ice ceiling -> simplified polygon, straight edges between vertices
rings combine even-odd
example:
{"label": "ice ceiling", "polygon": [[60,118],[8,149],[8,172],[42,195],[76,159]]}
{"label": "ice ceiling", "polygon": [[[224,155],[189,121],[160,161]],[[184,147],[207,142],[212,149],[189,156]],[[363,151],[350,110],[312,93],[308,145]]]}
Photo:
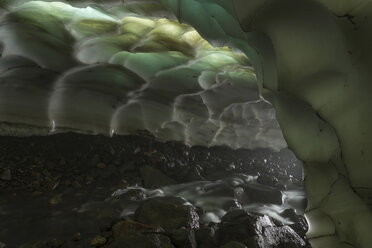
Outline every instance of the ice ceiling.
{"label": "ice ceiling", "polygon": [[[206,41],[189,25],[179,23],[171,12],[157,2],[136,1],[126,5],[78,7],[63,3],[31,2],[16,5],[3,15],[0,28],[0,38],[4,47],[0,66],[1,76],[0,118],[3,123],[17,123],[17,126],[3,125],[3,132],[9,132],[9,128],[19,135],[31,133],[29,129],[20,126],[35,126],[33,132],[46,133],[51,131],[74,130],[91,133],[116,134],[127,134],[144,128],[163,140],[180,140],[191,145],[227,145],[237,148],[271,147],[277,150],[286,146],[272,106],[260,98],[254,71],[248,58],[242,53],[234,53],[226,47],[216,48]],[[20,97],[26,101],[20,102]]]}
{"label": "ice ceiling", "polygon": [[73,130],[87,133],[123,134],[146,128],[159,138],[181,140],[189,144],[215,145],[224,144],[234,147],[268,147],[279,149],[286,145],[275,118],[275,113],[287,144],[304,163],[306,189],[309,201],[306,216],[310,224],[309,236],[313,248],[370,248],[372,244],[372,144],[371,91],[372,41],[372,0],[207,0],[67,1],[63,3],[20,0],[1,0],[1,9],[0,36],[3,52],[0,61],[0,113],[2,134],[21,135],[33,133],[45,134],[55,131]]}

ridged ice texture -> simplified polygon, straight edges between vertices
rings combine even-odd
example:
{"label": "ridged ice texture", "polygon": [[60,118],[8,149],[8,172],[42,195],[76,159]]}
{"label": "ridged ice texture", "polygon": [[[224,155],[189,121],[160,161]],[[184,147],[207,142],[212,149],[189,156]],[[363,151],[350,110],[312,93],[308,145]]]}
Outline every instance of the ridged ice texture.
{"label": "ridged ice texture", "polygon": [[214,47],[202,38],[191,26],[179,23],[170,11],[157,1],[126,1],[122,4],[111,1],[101,1],[102,5],[94,5],[75,0],[71,3],[32,1],[1,1],[2,13],[0,23],[0,39],[2,50],[0,61],[0,133],[7,135],[29,135],[71,131],[95,134],[118,135],[134,133],[146,129],[161,140],[178,140],[190,145],[227,145],[234,148],[250,148],[267,147],[278,150],[286,146],[272,106],[260,97],[254,70],[248,58],[241,52],[234,53],[227,47]]}

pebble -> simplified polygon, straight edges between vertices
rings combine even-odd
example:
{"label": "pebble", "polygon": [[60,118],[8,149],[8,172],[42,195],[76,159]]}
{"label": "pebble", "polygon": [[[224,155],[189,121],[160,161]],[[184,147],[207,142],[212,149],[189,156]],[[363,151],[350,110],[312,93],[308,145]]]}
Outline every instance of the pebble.
{"label": "pebble", "polygon": [[75,233],[72,237],[71,239],[74,241],[78,241],[81,240],[81,233],[77,232],[79,233]]}
{"label": "pebble", "polygon": [[90,175],[86,176],[86,184],[89,184],[93,182],[94,180],[95,179],[91,176]]}
{"label": "pebble", "polygon": [[58,248],[62,246],[63,244],[63,242],[57,239],[53,239],[51,240],[46,244],[50,247],[57,248]]}
{"label": "pebble", "polygon": [[61,203],[62,201],[62,194],[57,194],[59,195],[56,195],[52,198],[50,199],[49,203],[51,206],[55,206]]}
{"label": "pebble", "polygon": [[106,164],[102,162],[99,162],[97,165],[98,168],[102,169],[106,168]]}
{"label": "pebble", "polygon": [[3,173],[1,174],[0,179],[5,181],[9,181],[13,178],[12,177],[10,169],[5,169]]}
{"label": "pebble", "polygon": [[102,246],[107,242],[106,238],[99,235],[96,236],[96,238],[95,236],[91,242],[91,246],[97,247]]}

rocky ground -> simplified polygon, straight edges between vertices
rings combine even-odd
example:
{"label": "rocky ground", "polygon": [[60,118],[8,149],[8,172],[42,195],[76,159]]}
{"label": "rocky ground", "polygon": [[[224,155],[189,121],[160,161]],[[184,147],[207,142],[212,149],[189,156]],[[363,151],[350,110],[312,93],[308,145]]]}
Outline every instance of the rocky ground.
{"label": "rocky ground", "polygon": [[[137,136],[119,136],[110,137],[75,134],[60,134],[44,137],[0,137],[0,247],[111,247],[140,248],[165,247],[186,248],[245,247],[262,248],[309,247],[304,235],[308,227],[303,217],[297,214],[304,210],[304,200],[296,201],[291,198],[291,192],[302,192],[301,167],[291,152],[285,149],[278,153],[262,149],[253,151],[247,150],[232,150],[225,147],[188,147],[176,142],[159,142],[145,133]],[[269,212],[272,217],[264,214]]]}

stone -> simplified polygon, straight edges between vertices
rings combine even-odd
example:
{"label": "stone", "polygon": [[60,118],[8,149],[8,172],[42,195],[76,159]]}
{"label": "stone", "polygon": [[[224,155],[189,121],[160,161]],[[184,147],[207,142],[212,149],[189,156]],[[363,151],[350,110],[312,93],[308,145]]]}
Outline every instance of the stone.
{"label": "stone", "polygon": [[248,184],[244,185],[241,186],[244,190],[245,195],[246,195],[249,202],[254,202],[263,203],[276,204],[281,205],[283,202],[283,195],[281,191],[281,190],[268,186],[257,184]]}
{"label": "stone", "polygon": [[77,241],[81,240],[81,233],[78,232],[78,233],[73,234],[72,238],[70,239],[73,241]]}
{"label": "stone", "polygon": [[106,244],[107,240],[106,238],[99,235],[97,235],[97,236],[93,238],[91,242],[91,246],[97,247],[104,246],[102,245]]}
{"label": "stone", "polygon": [[286,218],[289,218],[294,224],[289,225],[294,231],[302,237],[305,237],[306,233],[308,230],[308,224],[304,216],[296,214],[294,209],[285,209],[280,215]]}
{"label": "stone", "polygon": [[4,243],[0,241],[0,248],[7,248],[7,245]]}
{"label": "stone", "polygon": [[171,242],[178,248],[195,248],[197,247],[195,237],[195,232],[194,230],[186,229],[173,229],[175,230],[171,230],[166,233],[168,237],[170,237]]}
{"label": "stone", "polygon": [[171,243],[169,238],[167,236],[158,234],[141,234],[131,233],[122,237],[118,240],[114,241],[111,247],[114,248],[161,248],[175,248],[173,244]]}
{"label": "stone", "polygon": [[198,168],[195,166],[193,166],[193,167],[189,169],[187,174],[185,178],[183,179],[186,181],[190,182],[194,181],[198,181],[205,180],[205,179],[200,173],[200,168]]}
{"label": "stone", "polygon": [[10,169],[5,169],[2,174],[1,173],[0,179],[6,181],[10,181],[12,179],[12,175]]}
{"label": "stone", "polygon": [[276,187],[278,185],[279,181],[276,177],[265,174],[262,174],[258,176],[257,181],[258,183],[268,186],[272,187]]}
{"label": "stone", "polygon": [[60,240],[56,239],[53,239],[47,242],[48,247],[57,248],[61,247],[63,244],[64,243]]}
{"label": "stone", "polygon": [[227,243],[222,246],[218,247],[221,248],[246,248],[248,247],[243,244],[239,242],[235,241],[231,241]]}
{"label": "stone", "polygon": [[194,228],[199,228],[199,216],[196,211],[195,207],[189,204],[181,198],[177,197],[157,197],[145,200],[137,209],[135,212],[135,219],[141,223],[150,224],[154,224],[159,225],[167,230],[172,229],[176,229],[184,227],[193,229]]}
{"label": "stone", "polygon": [[217,232],[219,243],[223,245],[231,241],[237,241],[249,247],[260,248],[266,248],[279,247],[294,248],[305,247],[306,245],[305,241],[292,229],[288,226],[282,225],[277,221],[266,215],[250,213],[244,210],[235,210],[226,214],[222,219]]}
{"label": "stone", "polygon": [[58,194],[56,195],[52,198],[49,200],[49,205],[53,206],[60,205],[58,204],[62,203],[62,194]]}
{"label": "stone", "polygon": [[129,234],[133,234],[152,233],[159,233],[164,231],[160,226],[154,225],[147,225],[137,222],[131,220],[127,220],[125,221],[121,221],[115,224],[112,228],[113,236],[114,240],[118,240],[123,237]]}
{"label": "stone", "polygon": [[122,198],[123,198],[134,201],[144,200],[146,197],[146,193],[143,189],[139,188],[134,188],[130,189],[126,190],[127,191],[119,196]]}
{"label": "stone", "polygon": [[145,187],[150,188],[157,188],[163,186],[169,185],[176,184],[176,181],[172,179],[165,175],[162,171],[151,166],[145,166],[141,168],[141,176]]}
{"label": "stone", "polygon": [[98,162],[100,163],[97,163],[96,167],[102,169],[106,168],[106,164],[102,162]]}
{"label": "stone", "polygon": [[197,245],[197,247],[208,248],[213,248],[217,247],[217,242],[215,236],[215,227],[205,226],[195,230],[195,234]]}

